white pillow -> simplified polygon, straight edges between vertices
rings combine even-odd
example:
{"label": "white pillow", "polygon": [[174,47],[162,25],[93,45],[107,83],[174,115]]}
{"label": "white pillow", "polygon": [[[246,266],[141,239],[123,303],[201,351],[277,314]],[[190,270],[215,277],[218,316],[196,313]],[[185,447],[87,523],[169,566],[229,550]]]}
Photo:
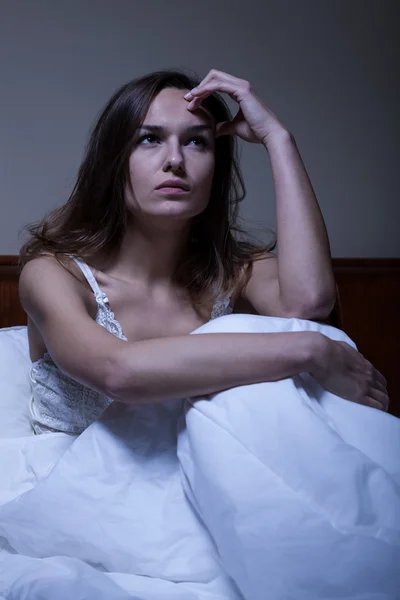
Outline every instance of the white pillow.
{"label": "white pillow", "polygon": [[29,408],[29,403],[31,396],[31,391],[29,375],[31,366],[27,330],[27,326],[15,326],[6,328],[0,328],[0,438],[22,437],[33,434]]}

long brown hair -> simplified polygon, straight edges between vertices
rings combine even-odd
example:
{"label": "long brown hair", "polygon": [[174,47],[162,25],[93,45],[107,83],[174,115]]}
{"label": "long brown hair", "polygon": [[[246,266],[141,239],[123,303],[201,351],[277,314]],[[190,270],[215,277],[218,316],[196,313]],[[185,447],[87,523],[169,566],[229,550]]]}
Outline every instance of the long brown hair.
{"label": "long brown hair", "polygon": [[[132,80],[118,89],[108,102],[95,123],[90,135],[74,188],[67,202],[49,213],[41,220],[24,227],[30,234],[30,238],[20,249],[20,266],[43,254],[55,256],[60,263],[68,256],[75,256],[89,261],[100,253],[110,257],[117,253],[127,225],[127,209],[124,196],[125,183],[129,173],[129,159],[138,131],[155,96],[164,88],[191,89],[201,82],[199,78],[181,70],[160,70]],[[210,199],[206,209],[192,220],[190,241],[184,256],[175,273],[175,281],[185,285],[196,297],[207,289],[215,298],[248,274],[252,262],[276,247],[276,237],[268,244],[251,241],[250,236],[239,225],[239,205],[247,193],[239,165],[236,136],[224,135],[215,139],[215,166]],[[232,120],[231,111],[222,97],[214,92],[202,102],[217,122]]]}

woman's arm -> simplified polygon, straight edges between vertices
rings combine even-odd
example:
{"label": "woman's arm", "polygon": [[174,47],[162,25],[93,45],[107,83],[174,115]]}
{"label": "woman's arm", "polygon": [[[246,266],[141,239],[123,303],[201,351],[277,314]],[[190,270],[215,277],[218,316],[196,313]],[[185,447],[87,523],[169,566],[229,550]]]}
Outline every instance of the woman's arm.
{"label": "woman's arm", "polygon": [[336,285],[332,267],[329,242],[324,221],[310,181],[293,137],[286,129],[283,128],[270,134],[264,143],[270,157],[276,195],[278,257],[271,253],[253,263],[251,275],[245,288],[242,293],[243,297],[252,304],[259,314],[310,319],[324,319],[330,314],[335,303],[336,295]]}
{"label": "woman's arm", "polygon": [[257,333],[223,333],[201,334],[163,338],[120,344],[113,356],[113,366],[110,370],[108,385],[109,395],[115,400],[128,403],[160,402],[172,398],[181,398],[212,393],[238,386],[269,381],[274,381],[293,376],[305,371],[310,372],[315,368],[322,344],[324,336],[316,332]]}
{"label": "woman's arm", "polygon": [[248,81],[212,68],[199,85],[184,96],[188,103],[188,110],[196,110],[212,92],[226,92],[240,106],[234,120],[216,123],[216,137],[223,135],[237,135],[246,142],[263,144],[270,156],[276,195],[277,219],[278,257],[267,255],[263,261],[256,261],[251,283],[242,294],[261,315],[296,316],[306,318],[322,318],[330,313],[336,299],[336,287],[332,268],[329,243],[324,221],[309,179],[293,137],[279,119],[261,100]]}
{"label": "woman's arm", "polygon": [[330,247],[326,227],[316,197],[293,136],[286,130],[272,132],[264,142],[270,157],[276,196],[278,255],[278,275],[281,298],[285,305],[290,308],[306,304],[329,313],[335,302],[336,288],[331,259]]}
{"label": "woman's arm", "polygon": [[387,397],[384,378],[357,352],[344,343],[332,341],[321,333],[312,331],[272,333],[221,333],[189,335],[128,342],[119,339],[92,319],[82,291],[82,284],[53,258],[42,257],[30,261],[21,272],[19,286],[21,304],[40,332],[48,352],[61,370],[75,380],[118,401],[128,403],[146,403],[213,393],[236,386],[283,379],[304,372],[309,372],[329,386],[330,391],[362,403],[380,401],[385,404]]}
{"label": "woman's arm", "polygon": [[304,371],[312,371],[316,366],[313,357],[319,356],[322,335],[316,332],[260,333],[224,333],[189,335],[128,342],[119,339],[93,320],[85,303],[81,283],[52,257],[41,257],[29,262],[20,273],[19,288],[21,304],[37,327],[52,358],[61,370],[75,380],[116,400],[129,403],[162,401],[167,399],[211,393],[236,386],[289,377]]}
{"label": "woman's arm", "polygon": [[337,342],[318,332],[304,331],[298,332],[264,333],[222,333],[200,334],[148,340],[119,345],[113,357],[114,364],[109,381],[110,396],[115,400],[126,403],[155,403],[170,399],[201,396],[244,385],[279,380],[309,371],[327,390],[346,399],[380,409],[387,410],[389,400],[387,395],[386,380],[363,356],[344,342]]}

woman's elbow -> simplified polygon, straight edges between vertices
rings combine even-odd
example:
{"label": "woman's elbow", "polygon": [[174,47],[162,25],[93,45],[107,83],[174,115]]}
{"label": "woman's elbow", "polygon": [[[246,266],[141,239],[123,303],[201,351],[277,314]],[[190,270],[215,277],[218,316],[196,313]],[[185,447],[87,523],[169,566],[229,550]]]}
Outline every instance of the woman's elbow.
{"label": "woman's elbow", "polygon": [[300,306],[294,307],[290,310],[284,315],[288,318],[298,318],[308,320],[324,320],[329,317],[333,310],[336,302],[336,293],[334,296],[328,295],[304,303]]}

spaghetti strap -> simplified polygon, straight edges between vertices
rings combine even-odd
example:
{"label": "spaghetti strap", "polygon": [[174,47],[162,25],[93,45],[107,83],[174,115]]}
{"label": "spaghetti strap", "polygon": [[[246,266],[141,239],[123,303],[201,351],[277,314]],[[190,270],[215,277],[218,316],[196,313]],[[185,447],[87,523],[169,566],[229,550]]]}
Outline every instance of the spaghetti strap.
{"label": "spaghetti strap", "polygon": [[71,257],[76,263],[78,265],[89,284],[97,299],[104,299],[105,294],[101,291],[97,282],[90,268],[82,259],[75,257]]}
{"label": "spaghetti strap", "polygon": [[114,312],[110,309],[109,300],[106,293],[102,292],[97,282],[91,269],[82,259],[71,256],[71,257],[79,267],[89,284],[95,296],[97,306],[96,321],[117,337],[123,340],[127,341],[126,337],[123,333],[121,324],[119,322],[115,317]]}

